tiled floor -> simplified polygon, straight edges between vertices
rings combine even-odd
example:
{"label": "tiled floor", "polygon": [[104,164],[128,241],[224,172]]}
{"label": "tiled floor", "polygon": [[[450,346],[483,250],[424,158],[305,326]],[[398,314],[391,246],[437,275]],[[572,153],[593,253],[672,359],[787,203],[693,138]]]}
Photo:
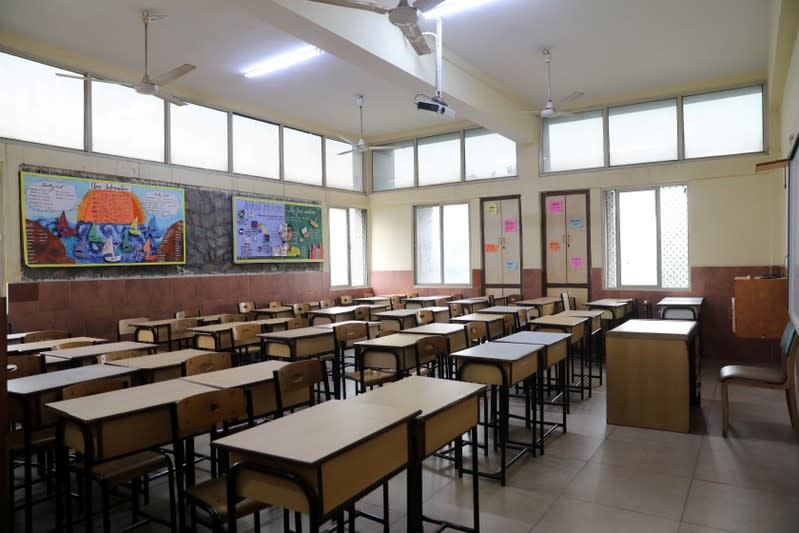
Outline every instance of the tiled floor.
{"label": "tiled floor", "polygon": [[[718,368],[706,368],[703,373],[703,399],[701,409],[697,409],[694,432],[689,435],[606,425],[604,389],[596,388],[592,399],[573,401],[567,434],[555,432],[548,440],[544,457],[525,457],[511,467],[506,488],[491,480],[480,479],[481,530],[485,532],[531,532],[535,533],[584,532],[706,533],[721,532],[799,532],[799,449],[789,424],[784,395],[779,392],[733,388],[730,437],[721,438]],[[471,478],[454,476],[450,463],[436,458],[425,462],[424,484],[425,514],[467,524],[471,523]],[[405,480],[402,474],[390,482],[390,507],[391,531],[405,531]],[[35,531],[51,530],[54,522],[49,504],[37,506]],[[282,531],[281,512],[275,508],[262,512],[263,531]],[[155,482],[153,512],[166,515],[166,496],[162,479]],[[381,491],[375,491],[358,504],[360,508],[380,514]],[[123,528],[130,515],[123,507],[114,511],[115,528]],[[357,531],[381,531],[379,525],[361,519],[356,522]],[[138,531],[166,531],[162,526],[148,525]],[[242,520],[238,531],[252,531],[251,522]],[[481,456],[481,466],[496,463]],[[18,519],[16,531],[23,531]]]}

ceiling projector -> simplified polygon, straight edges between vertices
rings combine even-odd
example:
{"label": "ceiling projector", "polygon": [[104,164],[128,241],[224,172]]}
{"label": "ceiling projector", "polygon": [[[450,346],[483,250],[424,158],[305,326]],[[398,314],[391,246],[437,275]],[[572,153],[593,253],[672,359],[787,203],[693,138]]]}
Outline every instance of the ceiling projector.
{"label": "ceiling projector", "polygon": [[421,110],[430,111],[444,116],[451,119],[455,118],[455,111],[447,105],[447,103],[442,99],[437,97],[433,97],[426,101],[422,100],[416,102],[417,110]]}

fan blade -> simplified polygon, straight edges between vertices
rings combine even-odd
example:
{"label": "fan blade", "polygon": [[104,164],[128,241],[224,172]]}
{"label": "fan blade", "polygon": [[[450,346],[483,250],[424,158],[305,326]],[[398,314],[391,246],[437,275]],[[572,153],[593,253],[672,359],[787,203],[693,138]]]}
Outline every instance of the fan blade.
{"label": "fan blade", "polygon": [[433,9],[443,2],[445,0],[415,0],[413,7],[420,11],[425,12],[429,11]]}
{"label": "fan blade", "polygon": [[85,80],[90,79],[88,80],[94,79],[89,76],[84,76],[68,74],[61,73],[57,72],[56,76],[73,79]]}
{"label": "fan blade", "polygon": [[381,14],[385,14],[389,12],[389,10],[377,5],[371,3],[358,0],[310,0],[314,2],[338,6],[351,8],[365,10]]}
{"label": "fan blade", "polygon": [[353,146],[357,146],[357,143],[354,142],[346,137],[342,135],[339,135],[338,137],[347,143]]}
{"label": "fan blade", "polygon": [[411,25],[399,27],[405,37],[414,49],[418,55],[426,55],[431,53],[431,49],[424,38],[418,24]]}
{"label": "fan blade", "polygon": [[85,76],[71,75],[59,73],[56,73],[57,76],[73,79],[84,80],[82,81],[88,80],[94,82],[106,83],[119,85],[130,88],[134,88],[134,85],[129,83],[107,79],[96,78],[91,76]]}
{"label": "fan blade", "polygon": [[356,150],[353,149],[349,150],[337,153],[337,155],[345,155],[351,153],[355,151]]}
{"label": "fan blade", "polygon": [[564,98],[560,100],[560,104],[563,104],[568,103],[577,99],[583,96],[584,94],[583,92],[579,91],[575,91],[570,94]]}
{"label": "fan blade", "polygon": [[373,151],[389,150],[393,150],[401,147],[398,146],[384,145],[382,146],[371,146],[366,149]]}
{"label": "fan blade", "polygon": [[196,66],[189,64],[185,64],[153,78],[151,78],[151,82],[156,85],[161,86],[165,85],[190,72],[196,68]]}
{"label": "fan blade", "polygon": [[154,95],[154,96],[173,104],[179,106],[184,106],[188,103],[170,94],[160,92]]}

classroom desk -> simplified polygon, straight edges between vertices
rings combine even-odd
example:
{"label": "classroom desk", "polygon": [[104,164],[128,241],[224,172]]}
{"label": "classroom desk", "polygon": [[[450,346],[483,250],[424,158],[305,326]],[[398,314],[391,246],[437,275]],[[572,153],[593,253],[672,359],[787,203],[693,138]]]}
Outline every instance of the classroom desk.
{"label": "classroom desk", "polygon": [[519,311],[523,310],[523,308],[519,306],[495,305],[493,306],[487,307],[480,309],[480,313],[489,314],[494,314],[501,315],[510,314],[514,315],[515,319],[515,325],[517,329],[525,325],[527,320],[525,318],[525,324],[522,324],[519,317]]}
{"label": "classroom desk", "polygon": [[354,311],[358,306],[338,306],[310,311],[308,315],[309,320],[311,327],[318,324],[340,322],[354,319]]}
{"label": "classroom desk", "polygon": [[462,305],[465,312],[470,313],[476,312],[480,309],[489,306],[489,298],[485,296],[480,297],[466,298],[463,299],[450,301],[450,303],[457,303]]}
{"label": "classroom desk", "polygon": [[347,325],[345,324],[360,323],[365,323],[367,326],[369,338],[374,338],[378,336],[380,323],[376,321],[357,321],[353,320],[351,321],[344,321],[340,322],[330,323],[315,325],[313,327],[334,331],[337,327]]}
{"label": "classroom desk", "polygon": [[170,352],[164,352],[148,355],[111,361],[104,364],[109,365],[128,368],[139,371],[143,381],[146,383],[151,383],[179,378],[184,375],[184,368],[183,363],[188,359],[197,355],[207,354],[212,352],[206,350],[192,349],[184,349]]}
{"label": "classroom desk", "polygon": [[57,339],[8,345],[6,350],[8,355],[25,354],[37,354],[43,351],[51,350],[57,345],[68,342],[81,341],[91,342],[96,344],[108,342],[107,339],[88,337],[70,337],[63,339]]}
{"label": "classroom desk", "polygon": [[479,499],[478,476],[473,476],[473,527],[469,528],[425,517],[423,511],[422,461],[451,441],[456,441],[456,466],[461,470],[461,436],[469,431],[472,448],[472,472],[478,472],[477,426],[479,419],[479,397],[486,394],[485,385],[426,377],[412,376],[397,382],[392,382],[356,397],[350,401],[397,407],[404,407],[421,411],[411,423],[414,454],[408,468],[408,531],[423,531],[423,520],[440,525],[453,526],[465,531],[479,532]]}
{"label": "classroom desk", "polygon": [[[669,308],[692,309],[697,320],[699,322],[704,297],[666,297],[659,301],[656,305],[658,312],[658,318],[662,318],[664,309]],[[686,320],[690,320],[690,318],[686,318]]]}
{"label": "classroom desk", "polygon": [[358,305],[384,305],[389,308],[391,307],[390,296],[372,296],[370,297],[365,297],[353,298],[353,302]]}
{"label": "classroom desk", "polygon": [[[505,485],[507,468],[529,451],[535,456],[537,441],[535,416],[533,417],[531,442],[511,441],[509,437],[509,399],[510,389],[517,384],[524,383],[527,390],[529,380],[539,372],[539,352],[544,348],[542,345],[520,344],[505,342],[487,342],[450,354],[459,362],[458,375],[459,380],[490,385],[499,387],[499,428],[500,468],[494,472],[477,472],[483,476],[500,480],[502,486]],[[507,448],[517,449],[518,453],[507,460]],[[530,410],[526,404],[524,418],[527,422]]]}
{"label": "classroom desk", "polygon": [[135,323],[131,323],[130,326],[135,328],[134,335],[134,340],[142,342],[151,342],[155,344],[167,343],[170,351],[172,350],[172,342],[189,339],[193,337],[193,332],[187,330],[179,333],[171,331],[173,324],[178,320],[184,319],[169,319],[157,320]]}
{"label": "classroom desk", "polygon": [[325,329],[317,327],[306,327],[282,331],[277,331],[259,334],[260,340],[260,350],[262,358],[273,358],[292,361],[302,359],[327,355],[332,355],[334,359],[332,366],[332,377],[335,390],[341,380],[340,371],[340,361],[336,359],[335,335],[332,329]]}
{"label": "classroom desk", "polygon": [[560,315],[574,317],[584,317],[590,320],[590,332],[585,332],[589,336],[588,343],[589,356],[592,361],[596,361],[598,368],[598,375],[593,375],[589,366],[589,373],[592,380],[598,378],[600,386],[603,384],[604,335],[601,318],[603,313],[601,310],[567,310],[557,313]]}
{"label": "classroom desk", "polygon": [[42,356],[56,357],[65,360],[69,361],[70,366],[78,366],[88,360],[94,361],[100,355],[117,352],[132,350],[146,350],[151,353],[158,345],[132,341],[122,341],[102,344],[97,344],[67,349],[41,352]]}
{"label": "classroom desk", "polygon": [[264,308],[257,308],[253,310],[256,312],[256,319],[260,315],[266,315],[270,318],[294,318],[294,313],[293,308],[289,306],[276,306],[278,307]]}
{"label": "classroom desk", "polygon": [[38,330],[34,331],[23,332],[11,333],[6,333],[7,344],[17,344],[23,342],[25,336],[31,333],[37,332]]}
{"label": "classroom desk", "polygon": [[25,492],[25,517],[26,531],[30,532],[32,528],[32,464],[31,437],[33,429],[56,423],[56,418],[49,412],[44,412],[43,405],[48,402],[60,400],[62,391],[65,387],[79,383],[101,379],[116,377],[130,376],[135,370],[99,365],[74,368],[35,375],[9,380],[7,384],[10,413],[21,412],[23,428],[23,445],[25,460],[24,466]]}
{"label": "classroom desk", "polygon": [[691,404],[699,401],[701,392],[695,346],[696,322],[675,320],[630,320],[606,333],[607,401],[607,423],[689,433],[691,420]]}
{"label": "classroom desk", "polygon": [[[287,509],[310,514],[310,532],[317,533],[326,518],[332,517],[405,468],[411,459],[410,426],[412,419],[419,413],[417,409],[370,404],[365,402],[332,400],[214,441],[211,446],[230,454],[229,495],[235,497],[241,496]],[[237,532],[234,512],[230,514],[228,532]]]}
{"label": "classroom desk", "polygon": [[64,502],[61,494],[67,484],[62,477],[67,471],[67,450],[72,449],[83,454],[85,467],[83,494],[86,504],[86,529],[91,532],[92,510],[92,493],[91,470],[94,463],[159,446],[172,442],[171,404],[189,396],[213,390],[213,388],[177,379],[160,382],[79,398],[46,404],[59,417],[57,437],[59,451],[57,455],[58,466],[57,497],[57,529],[62,530],[64,514]]}
{"label": "classroom desk", "polygon": [[491,340],[498,338],[504,335],[504,315],[488,314],[481,313],[474,313],[452,318],[449,320],[452,322],[466,325],[470,322],[482,322],[486,323],[488,339]]}
{"label": "classroom desk", "polygon": [[521,300],[514,302],[514,306],[531,307],[536,309],[539,317],[551,314],[553,314],[562,308],[562,302],[560,298],[546,296],[532,299]]}
{"label": "classroom desk", "polygon": [[414,327],[418,324],[416,310],[412,309],[398,309],[394,310],[381,312],[375,314],[375,318],[379,318],[381,322],[381,329],[394,330],[398,331],[404,329]]}
{"label": "classroom desk", "polygon": [[[586,386],[585,361],[585,345],[584,340],[586,335],[590,335],[590,322],[588,317],[570,316],[559,314],[552,314],[538,317],[529,321],[530,330],[561,331],[570,335],[570,356],[568,364],[569,368],[567,378],[569,389],[580,393],[580,398],[584,399],[587,388],[589,398],[592,397],[591,379],[592,371],[592,360],[588,359],[588,382]],[[579,382],[572,386],[572,380],[576,375],[574,369],[574,360],[578,344],[581,350]]]}
{"label": "classroom desk", "polygon": [[215,351],[226,351],[233,349],[233,328],[242,324],[259,324],[262,331],[271,331],[286,330],[286,325],[290,318],[270,318],[244,322],[233,322],[188,328],[194,335],[194,347],[200,349]]}
{"label": "classroom desk", "polygon": [[[432,360],[417,360],[415,345],[417,341],[429,336],[417,334],[394,334],[354,343],[356,364],[356,368],[361,369],[371,368],[376,369],[391,369],[395,371],[394,380],[399,379],[411,369],[419,369],[419,366]],[[360,389],[364,389],[362,381]]]}
{"label": "classroom desk", "polygon": [[185,317],[188,318],[196,318],[199,322],[200,325],[208,325],[216,323],[219,323],[222,317],[227,315],[229,313],[219,313],[215,314],[203,315],[196,317]]}
{"label": "classroom desk", "polygon": [[465,326],[461,324],[447,323],[437,323],[437,322],[402,330],[401,329],[400,334],[435,335],[441,335],[446,336],[449,342],[449,348],[450,352],[465,349],[468,345],[468,339]]}
{"label": "classroom desk", "polygon": [[622,322],[627,318],[632,315],[633,307],[633,300],[628,298],[626,299],[602,299],[585,303],[587,309],[591,310],[595,309],[604,311],[602,317],[609,321],[609,327],[612,328]]}
{"label": "classroom desk", "polygon": [[449,307],[441,306],[430,306],[423,309],[433,312],[434,318],[434,322],[441,323],[449,323],[450,319],[450,311]]}
{"label": "classroom desk", "polygon": [[407,297],[403,300],[407,309],[415,309],[435,306],[436,301],[443,299],[447,300],[451,299],[451,295],[433,295],[429,296],[425,296]]}

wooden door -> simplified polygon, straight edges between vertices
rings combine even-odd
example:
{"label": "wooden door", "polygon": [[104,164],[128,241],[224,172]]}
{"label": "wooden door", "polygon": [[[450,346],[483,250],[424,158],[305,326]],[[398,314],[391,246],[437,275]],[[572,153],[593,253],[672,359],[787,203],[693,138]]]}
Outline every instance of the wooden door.
{"label": "wooden door", "polygon": [[557,295],[561,292],[567,292],[576,298],[579,305],[587,301],[590,295],[590,275],[591,269],[590,248],[589,197],[588,191],[561,192],[543,193],[541,202],[542,208],[542,253],[544,269],[543,278],[543,294]]}
{"label": "wooden door", "polygon": [[482,249],[483,263],[483,270],[482,274],[484,293],[499,296],[521,292],[521,271],[522,267],[521,236],[520,195],[509,197],[485,198],[481,200]]}

